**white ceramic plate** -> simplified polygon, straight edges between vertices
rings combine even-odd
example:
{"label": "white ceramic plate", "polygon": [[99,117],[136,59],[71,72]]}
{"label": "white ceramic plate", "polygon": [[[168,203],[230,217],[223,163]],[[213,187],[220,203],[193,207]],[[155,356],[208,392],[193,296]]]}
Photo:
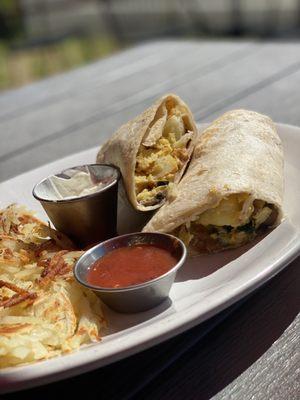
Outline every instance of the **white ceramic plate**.
{"label": "white ceramic plate", "polygon": [[[194,326],[216,314],[260,286],[281,270],[300,253],[300,186],[300,160],[298,150],[300,146],[300,128],[278,124],[278,130],[284,145],[285,155],[285,174],[286,184],[284,209],[287,217],[285,221],[268,235],[256,243],[237,250],[228,251],[215,255],[201,256],[190,259],[180,271],[170,293],[170,300],[150,311],[133,315],[122,315],[105,309],[110,328],[109,334],[99,343],[87,346],[74,353],[27,366],[10,368],[1,371],[1,379],[0,388],[1,392],[12,391],[39,385],[79,374],[109,364],[159,343]],[[44,177],[67,167],[94,162],[97,149],[94,148],[63,159],[18,176],[0,184],[0,208],[12,202],[24,204],[39,213],[40,217],[46,218],[41,208],[31,195],[32,186]]]}

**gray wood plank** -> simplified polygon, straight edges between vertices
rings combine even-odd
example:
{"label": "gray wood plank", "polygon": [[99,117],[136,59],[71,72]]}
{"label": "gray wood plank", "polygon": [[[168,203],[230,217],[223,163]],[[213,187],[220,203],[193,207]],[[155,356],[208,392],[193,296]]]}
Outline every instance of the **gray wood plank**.
{"label": "gray wood plank", "polygon": [[22,88],[5,93],[0,96],[0,121],[7,120],[29,112],[36,109],[40,109],[59,100],[70,98],[74,95],[80,95],[81,92],[92,88],[96,85],[111,83],[136,73],[145,67],[158,66],[162,59],[161,53],[167,59],[178,52],[190,49],[192,51],[196,44],[192,41],[188,43],[168,41],[150,43],[143,46],[137,46],[101,60],[73,70],[69,72],[60,74],[29,85]]}
{"label": "gray wood plank", "polygon": [[220,393],[214,397],[214,400],[225,400],[230,398],[232,400],[253,400],[263,400],[267,399],[278,400],[286,399],[291,400],[299,400],[300,394],[300,371],[299,373],[300,357],[299,348],[300,342],[299,338],[300,326],[300,313],[287,328],[284,332],[266,353],[260,358],[243,373],[225,388]]}
{"label": "gray wood plank", "polygon": [[275,121],[296,125],[300,125],[300,115],[299,111],[300,97],[300,92],[298,89],[300,86],[300,71],[298,70],[289,75],[272,83],[267,86],[259,87],[254,90],[246,96],[231,103],[222,108],[222,110],[210,114],[207,119],[212,120],[222,113],[230,109],[237,108],[253,109],[270,116]]}
{"label": "gray wood plank", "polygon": [[89,90],[80,92],[73,96],[47,105],[42,109],[37,109],[8,121],[0,121],[1,139],[6,145],[0,149],[0,158],[6,153],[6,158],[10,157],[10,152],[35,142],[54,133],[59,136],[59,132],[66,129],[72,132],[76,125],[82,126],[96,115],[97,118],[112,114],[148,98],[153,98],[172,87],[177,82],[185,82],[202,73],[232,61],[239,56],[234,54],[241,51],[244,56],[251,50],[243,44],[215,44],[212,49],[211,44],[207,43],[202,45],[198,45],[190,55],[190,46],[185,50],[180,52],[180,57],[175,52],[171,61],[168,57],[162,56],[163,63],[160,68],[149,67],[119,82],[108,83],[105,87],[95,85]]}
{"label": "gray wood plank", "polygon": [[[275,79],[284,79],[285,75],[299,68],[299,46],[295,44],[270,44],[261,46],[257,52],[245,55],[238,60],[234,59],[228,64],[223,63],[217,70],[204,72],[195,79],[188,80],[183,76],[176,82],[176,76],[157,85],[157,95],[173,90],[183,97],[198,115],[205,115],[209,104],[211,108],[219,106],[221,101],[222,105],[229,97],[243,95],[254,87],[259,87],[271,77]],[[34,149],[30,144],[19,152],[13,152],[2,157],[0,164],[0,175],[2,180],[22,171],[66,155],[98,144],[104,140],[120,125],[143,110],[156,96],[147,93],[154,88],[150,87],[128,98],[122,104],[119,110],[112,105],[111,114],[115,110],[114,116],[98,113],[88,121],[84,121],[83,125],[75,124],[63,131],[57,131],[48,138],[42,137],[40,141],[36,140]],[[27,134],[30,127],[27,127]]]}
{"label": "gray wood plank", "polygon": [[46,102],[54,97],[58,98],[66,93],[70,90],[75,90],[79,79],[80,85],[79,91],[86,84],[90,84],[106,73],[118,74],[122,75],[124,65],[132,64],[138,56],[140,60],[144,60],[151,63],[152,57],[154,57],[160,52],[172,53],[175,49],[187,47],[184,42],[167,40],[166,41],[152,42],[142,44],[125,50],[82,67],[44,79],[18,89],[2,92],[0,96],[0,117],[25,109],[31,105],[39,105],[40,102]]}

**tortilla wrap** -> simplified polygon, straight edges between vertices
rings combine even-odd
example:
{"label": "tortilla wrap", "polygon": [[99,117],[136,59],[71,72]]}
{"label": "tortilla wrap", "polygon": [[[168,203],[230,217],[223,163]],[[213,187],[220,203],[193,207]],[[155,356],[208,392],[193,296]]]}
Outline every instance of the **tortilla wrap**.
{"label": "tortilla wrap", "polygon": [[119,167],[129,201],[136,210],[145,211],[153,210],[161,206],[164,202],[168,191],[171,185],[178,182],[184,172],[193,150],[197,133],[197,129],[190,109],[178,96],[171,94],[162,97],[140,115],[119,128],[112,138],[103,145],[97,156],[97,162],[111,164]]}
{"label": "tortilla wrap", "polygon": [[189,245],[199,252],[214,252],[230,247],[237,247],[253,239],[262,227],[267,227],[275,226],[280,223],[282,216],[283,188],[283,154],[282,145],[274,124],[270,118],[252,111],[240,110],[235,110],[226,113],[211,124],[198,138],[188,170],[179,184],[169,194],[167,202],[152,218],[144,228],[145,231],[171,232],[182,238]]}

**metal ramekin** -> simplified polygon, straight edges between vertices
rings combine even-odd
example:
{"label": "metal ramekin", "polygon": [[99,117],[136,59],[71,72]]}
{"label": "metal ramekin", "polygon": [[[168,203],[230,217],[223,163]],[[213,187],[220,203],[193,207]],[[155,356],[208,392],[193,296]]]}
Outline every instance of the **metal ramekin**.
{"label": "metal ramekin", "polygon": [[[92,290],[100,297],[103,302],[116,311],[124,313],[133,313],[147,310],[156,306],[168,297],[170,290],[175,278],[177,271],[185,262],[187,252],[184,243],[174,236],[168,234],[141,232],[119,236],[101,243],[95,246],[84,253],[77,262],[74,267],[74,273],[75,277],[79,283]],[[87,273],[92,264],[97,260],[114,249],[138,244],[151,244],[167,250],[175,257],[177,261],[176,265],[164,274],[152,280],[143,283],[122,288],[107,288],[95,286],[88,283],[86,279]]]}
{"label": "metal ramekin", "polygon": [[80,247],[89,246],[112,237],[116,235],[118,191],[118,182],[120,178],[120,171],[115,167],[110,165],[100,164],[90,164],[68,168],[55,175],[62,176],[70,170],[76,169],[80,171],[88,169],[99,182],[103,178],[112,178],[112,182],[105,186],[97,192],[91,194],[64,199],[55,199],[51,193],[51,187],[49,180],[53,175],[46,178],[36,184],[33,190],[33,196],[40,202],[56,229],[64,233]]}

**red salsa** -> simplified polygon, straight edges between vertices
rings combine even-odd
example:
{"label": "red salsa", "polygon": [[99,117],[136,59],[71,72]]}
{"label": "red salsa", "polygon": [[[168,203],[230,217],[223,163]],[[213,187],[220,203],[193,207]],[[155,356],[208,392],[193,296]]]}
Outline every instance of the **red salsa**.
{"label": "red salsa", "polygon": [[87,280],[91,285],[109,288],[120,288],[142,283],[149,281],[162,275],[174,267],[177,262],[176,258],[171,255],[167,250],[148,244],[140,244],[127,247],[123,247],[113,250],[93,263],[87,274]]}

